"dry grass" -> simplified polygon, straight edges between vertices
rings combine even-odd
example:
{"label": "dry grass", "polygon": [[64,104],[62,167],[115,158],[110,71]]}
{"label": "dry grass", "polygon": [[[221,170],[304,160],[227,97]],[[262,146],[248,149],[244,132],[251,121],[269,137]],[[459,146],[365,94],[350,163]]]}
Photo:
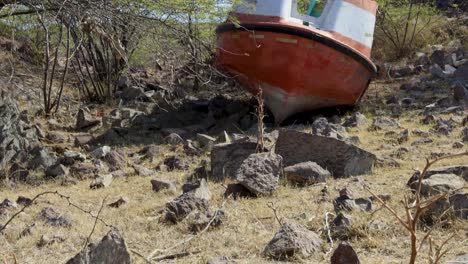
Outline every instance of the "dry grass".
{"label": "dry grass", "polygon": [[[279,227],[274,215],[268,204],[272,203],[278,210],[279,216],[294,220],[321,234],[324,242],[327,241],[324,229],[325,215],[328,211],[334,213],[331,201],[338,196],[338,190],[344,187],[352,189],[355,197],[366,197],[370,196],[354,178],[328,181],[327,185],[330,195],[328,201],[318,202],[323,186],[314,186],[298,188],[283,183],[271,197],[227,201],[224,206],[228,219],[221,227],[204,233],[187,244],[165,253],[171,253],[201,251],[201,253],[176,260],[170,263],[205,263],[209,257],[220,255],[230,256],[242,263],[274,263],[260,255],[262,251]],[[72,201],[96,214],[104,198],[110,203],[125,195],[130,202],[119,209],[105,207],[100,217],[120,229],[129,247],[145,256],[156,249],[167,249],[190,235],[187,224],[183,222],[177,225],[167,225],[159,221],[166,203],[178,195],[170,193],[155,193],[151,191],[150,177],[131,176],[126,178],[117,178],[108,189],[89,190],[90,180],[82,181],[75,185],[64,187],[58,182],[48,182],[39,186],[20,185],[15,189],[0,187],[0,199],[8,198],[15,199],[20,195],[30,197],[45,191],[56,191],[71,197]],[[71,207],[64,200],[52,195],[43,198],[14,221],[0,238],[0,259],[7,263],[14,263],[13,255],[21,263],[63,263],[81,250],[94,224],[94,219]],[[423,168],[427,157],[434,151],[453,153],[460,151],[452,149],[453,142],[458,141],[461,129],[459,125],[450,137],[433,135],[434,143],[412,147],[411,142],[420,138],[411,134],[409,141],[400,145],[394,142],[394,138],[385,135],[385,131],[369,131],[365,128],[349,130],[349,135],[359,135],[362,147],[379,155],[388,157],[401,146],[409,147],[410,153],[402,160],[399,168],[376,168],[373,174],[361,176],[375,193],[390,194],[392,198],[388,205],[398,209],[399,214],[404,215],[404,210],[399,203],[410,191],[405,184],[416,168]],[[376,212],[370,213],[351,213],[355,221],[350,231],[357,236],[350,241],[363,263],[405,263],[409,261],[410,242],[406,232],[388,212],[380,209],[380,205],[375,203]],[[468,252],[468,244],[460,242],[467,240],[468,227],[464,221],[454,220],[449,228],[435,230],[432,236],[444,238],[454,231],[458,234],[448,245],[452,250],[445,259],[449,259],[455,255]],[[399,84],[376,83],[372,85],[360,110],[370,117],[376,108],[383,108],[381,101],[383,95],[395,92]],[[59,228],[47,226],[39,216],[40,209],[49,206],[72,217],[73,223],[72,228]],[[406,128],[429,131],[431,126],[419,124],[420,117],[416,111],[407,111],[400,119],[401,128],[396,133]],[[191,171],[204,156],[193,160],[191,169],[183,172],[157,173],[153,177],[177,179],[179,185],[186,181]],[[210,182],[210,188],[213,194],[212,207],[216,208],[222,206],[224,186]],[[42,235],[64,237],[66,241],[39,248],[36,245]],[[299,263],[328,263],[330,258],[323,253],[311,259],[295,261]],[[99,222],[91,239],[96,242],[109,230]],[[36,228],[32,235],[18,239],[19,234],[31,223],[36,223]],[[468,163],[466,158],[440,161],[440,166]],[[378,230],[369,230],[368,221],[379,220],[382,228]],[[133,263],[146,263],[142,258],[132,253]],[[180,147],[174,153],[167,148],[165,155],[182,152]],[[424,264],[426,256],[422,250],[420,262]],[[68,123],[72,121],[69,117],[58,116]],[[135,151],[144,146],[132,146],[130,150]],[[330,245],[325,243],[323,252],[327,251]],[[0,222],[4,223],[8,217],[0,217]],[[155,162],[147,165],[156,166]]]}

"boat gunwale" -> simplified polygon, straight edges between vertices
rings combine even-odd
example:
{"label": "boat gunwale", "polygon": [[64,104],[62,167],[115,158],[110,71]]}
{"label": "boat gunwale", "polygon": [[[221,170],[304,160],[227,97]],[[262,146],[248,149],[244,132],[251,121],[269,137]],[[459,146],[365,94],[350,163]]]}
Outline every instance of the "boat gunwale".
{"label": "boat gunwale", "polygon": [[260,23],[262,24],[254,23],[241,23],[237,24],[229,23],[222,23],[216,29],[216,33],[219,34],[232,31],[253,30],[257,31],[272,32],[293,35],[305,38],[310,40],[315,41],[334,49],[335,50],[351,57],[357,61],[370,71],[374,76],[377,72],[377,68],[375,64],[367,58],[351,47],[340,41],[321,34],[310,29],[306,29],[278,23]]}

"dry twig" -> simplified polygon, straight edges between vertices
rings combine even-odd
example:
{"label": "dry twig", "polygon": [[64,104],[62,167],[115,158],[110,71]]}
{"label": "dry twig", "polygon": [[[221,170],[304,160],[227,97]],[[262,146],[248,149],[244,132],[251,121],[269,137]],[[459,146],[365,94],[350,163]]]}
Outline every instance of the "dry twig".
{"label": "dry twig", "polygon": [[445,245],[456,235],[454,234],[448,238],[439,245],[437,245],[434,253],[432,245],[435,243],[431,236],[432,232],[436,226],[433,226],[419,242],[417,234],[419,221],[421,217],[426,210],[439,201],[447,197],[448,193],[443,193],[429,198],[425,200],[421,200],[421,190],[422,182],[431,166],[442,160],[464,156],[468,156],[468,152],[464,152],[462,153],[446,156],[436,159],[432,161],[426,160],[426,165],[417,180],[417,187],[415,191],[415,198],[412,202],[406,195],[402,204],[405,210],[406,219],[404,219],[398,215],[396,211],[371,190],[368,186],[364,186],[365,189],[389,211],[410,234],[411,244],[411,251],[410,264],[416,263],[417,256],[423,244],[427,239],[429,242],[429,257],[431,264],[438,264],[443,256],[447,253],[449,249],[442,250]]}

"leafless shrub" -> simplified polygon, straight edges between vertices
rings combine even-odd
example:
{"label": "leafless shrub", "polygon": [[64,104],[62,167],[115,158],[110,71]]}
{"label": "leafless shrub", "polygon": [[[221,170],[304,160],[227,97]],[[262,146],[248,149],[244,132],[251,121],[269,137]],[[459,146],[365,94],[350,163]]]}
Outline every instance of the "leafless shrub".
{"label": "leafless shrub", "polygon": [[429,259],[431,264],[438,264],[443,256],[447,254],[450,248],[446,249],[444,248],[447,244],[456,234],[451,234],[448,238],[438,243],[432,236],[433,231],[438,224],[427,230],[422,238],[418,238],[419,225],[424,212],[439,201],[447,197],[449,193],[442,193],[422,200],[421,191],[422,182],[427,172],[431,166],[440,161],[445,159],[468,156],[468,152],[464,152],[439,158],[432,161],[426,160],[426,165],[422,172],[419,176],[415,193],[413,198],[406,196],[402,202],[406,214],[406,218],[400,217],[397,212],[384,201],[367,186],[363,187],[388,210],[409,233],[411,242],[410,264],[414,264],[422,247],[425,243],[429,243]]}

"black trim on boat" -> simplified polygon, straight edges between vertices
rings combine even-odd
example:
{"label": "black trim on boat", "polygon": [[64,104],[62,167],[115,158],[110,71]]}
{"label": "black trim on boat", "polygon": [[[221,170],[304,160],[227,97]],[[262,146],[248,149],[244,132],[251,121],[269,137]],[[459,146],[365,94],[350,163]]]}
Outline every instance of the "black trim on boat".
{"label": "black trim on boat", "polygon": [[243,24],[240,24],[240,27],[233,24],[223,24],[218,26],[215,33],[220,33],[232,31],[243,30],[247,29],[248,30],[263,31],[281,33],[293,35],[306,38],[313,40],[330,47],[353,58],[375,74],[377,73],[377,68],[374,63],[373,63],[366,58],[361,55],[354,50],[340,43],[326,37],[320,35],[316,33],[295,28],[286,27],[274,25]]}

